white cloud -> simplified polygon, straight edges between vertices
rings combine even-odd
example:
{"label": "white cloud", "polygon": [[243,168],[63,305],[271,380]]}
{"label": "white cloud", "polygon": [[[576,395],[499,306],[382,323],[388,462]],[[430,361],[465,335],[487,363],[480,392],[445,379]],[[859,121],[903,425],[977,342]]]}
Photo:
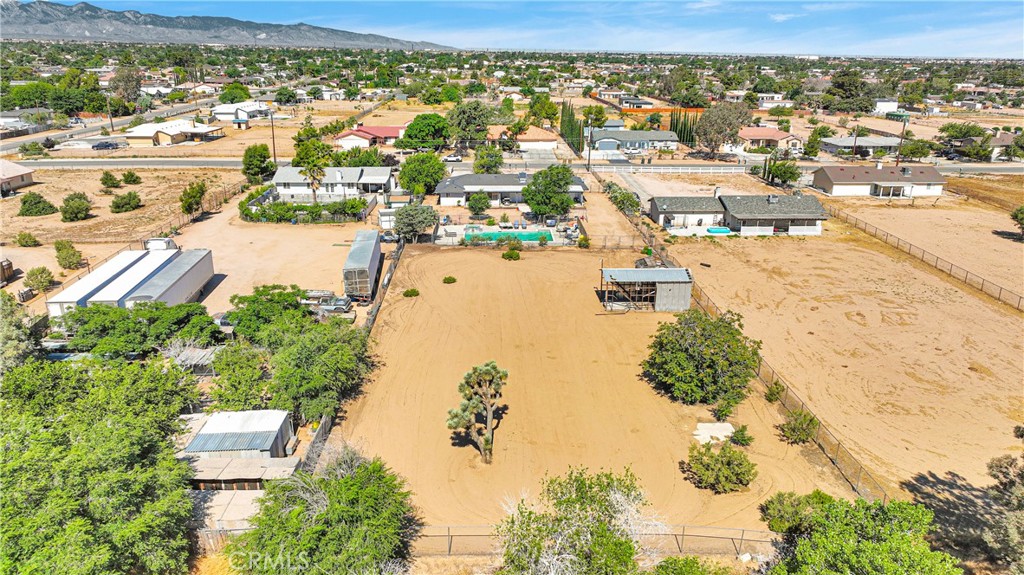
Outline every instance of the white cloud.
{"label": "white cloud", "polygon": [[802,6],[803,10],[810,12],[823,12],[842,11],[854,9],[864,6],[862,3],[840,2],[828,2],[826,3],[818,3],[806,4]]}
{"label": "white cloud", "polygon": [[799,16],[800,15],[789,13],[770,14],[769,17],[773,22],[779,23],[784,22],[790,20]]}
{"label": "white cloud", "polygon": [[692,2],[686,4],[686,9],[693,11],[699,11],[712,9],[720,6],[721,2],[716,0],[700,0],[702,1]]}

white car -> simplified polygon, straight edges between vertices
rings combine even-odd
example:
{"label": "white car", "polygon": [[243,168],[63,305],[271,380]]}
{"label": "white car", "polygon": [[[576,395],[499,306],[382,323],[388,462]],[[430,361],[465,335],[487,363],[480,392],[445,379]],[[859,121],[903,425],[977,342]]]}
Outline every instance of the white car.
{"label": "white car", "polygon": [[456,153],[454,153],[443,157],[442,160],[445,162],[462,162],[463,159],[462,156]]}

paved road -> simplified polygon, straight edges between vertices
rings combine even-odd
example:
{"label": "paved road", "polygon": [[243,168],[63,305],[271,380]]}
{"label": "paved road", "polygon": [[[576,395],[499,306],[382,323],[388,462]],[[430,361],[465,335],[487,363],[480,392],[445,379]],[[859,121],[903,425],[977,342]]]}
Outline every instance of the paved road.
{"label": "paved road", "polygon": [[[81,169],[104,168],[148,168],[161,169],[184,168],[218,168],[241,169],[242,165],[242,158],[214,158],[108,158],[86,159],[45,159],[20,161],[21,165],[32,168],[41,169]],[[281,165],[287,165],[288,161],[283,161]]]}

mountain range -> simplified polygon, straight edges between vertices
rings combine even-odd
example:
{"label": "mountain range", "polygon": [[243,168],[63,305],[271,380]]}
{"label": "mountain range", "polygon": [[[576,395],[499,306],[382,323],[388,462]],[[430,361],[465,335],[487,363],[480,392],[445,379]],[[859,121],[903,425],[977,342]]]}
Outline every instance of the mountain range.
{"label": "mountain range", "polygon": [[211,44],[260,46],[414,50],[455,50],[449,47],[427,42],[407,41],[374,34],[365,34],[314,26],[302,23],[285,25],[253,22],[224,17],[194,16],[171,17],[134,11],[113,11],[97,7],[84,2],[72,5],[40,1],[25,3],[14,0],[2,0],[0,4],[0,39],[26,39],[171,44]]}

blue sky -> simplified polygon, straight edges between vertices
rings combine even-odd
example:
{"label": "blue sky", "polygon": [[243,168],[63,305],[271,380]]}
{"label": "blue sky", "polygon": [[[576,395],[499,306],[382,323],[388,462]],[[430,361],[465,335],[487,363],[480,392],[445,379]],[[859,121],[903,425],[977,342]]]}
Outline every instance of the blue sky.
{"label": "blue sky", "polygon": [[824,0],[813,2],[781,1],[747,2],[720,0],[613,2],[589,1],[551,2],[535,0],[496,2],[453,0],[438,2],[410,0],[399,2],[229,0],[204,2],[165,0],[95,0],[90,3],[114,10],[133,10],[169,15],[218,15],[262,22],[310,24],[358,32],[381,34],[402,39],[429,41],[464,48],[803,54],[814,54],[1024,58],[1024,1],[940,0],[902,2],[874,1],[849,2]]}

